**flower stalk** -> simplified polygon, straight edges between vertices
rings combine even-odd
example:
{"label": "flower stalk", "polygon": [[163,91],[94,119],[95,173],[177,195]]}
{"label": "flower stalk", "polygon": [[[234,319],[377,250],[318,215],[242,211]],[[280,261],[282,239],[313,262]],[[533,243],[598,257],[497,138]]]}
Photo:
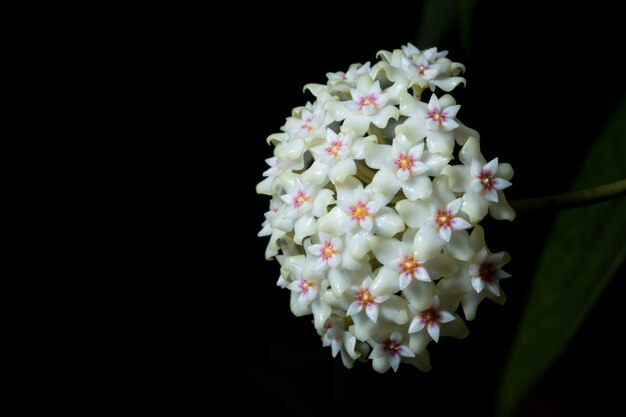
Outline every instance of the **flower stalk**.
{"label": "flower stalk", "polygon": [[586,206],[603,202],[624,197],[626,196],[626,178],[615,182],[582,190],[555,195],[536,198],[523,199],[510,201],[511,206],[518,212],[528,212],[540,210],[560,210]]}

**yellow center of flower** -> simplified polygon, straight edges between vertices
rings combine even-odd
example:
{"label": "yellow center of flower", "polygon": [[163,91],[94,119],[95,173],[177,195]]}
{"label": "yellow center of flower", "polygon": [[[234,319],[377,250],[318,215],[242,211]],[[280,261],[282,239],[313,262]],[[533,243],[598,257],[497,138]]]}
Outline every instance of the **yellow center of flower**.
{"label": "yellow center of flower", "polygon": [[333,256],[336,252],[334,248],[330,242],[325,242],[322,251],[321,255],[324,260],[327,260]]}
{"label": "yellow center of flower", "polygon": [[437,225],[438,230],[439,229],[443,227],[450,227],[453,216],[449,211],[439,210],[435,216],[435,220]]}
{"label": "yellow center of flower", "polygon": [[412,256],[408,256],[401,259],[401,271],[408,274],[413,275],[417,269],[421,267],[421,263],[415,261],[415,260]]}
{"label": "yellow center of flower", "polygon": [[368,216],[369,216],[369,212],[368,211],[365,203],[363,202],[357,202],[359,203],[354,203],[351,210],[352,218],[359,221]]}
{"label": "yellow center of flower", "polygon": [[399,171],[401,169],[405,169],[409,170],[413,167],[415,160],[410,154],[406,153],[402,153],[397,156],[396,155],[395,161],[396,167]]}
{"label": "yellow center of flower", "polygon": [[339,159],[339,152],[342,148],[343,147],[343,143],[339,140],[331,141],[330,146],[326,147],[326,152],[330,155],[332,155],[335,159]]}
{"label": "yellow center of flower", "polygon": [[361,288],[358,293],[357,296],[357,301],[358,301],[364,306],[366,306],[372,303],[374,303],[374,298],[371,294],[368,289]]}
{"label": "yellow center of flower", "polygon": [[300,190],[296,196],[295,198],[294,196],[293,204],[295,208],[299,208],[306,202],[310,202],[311,198],[306,195],[306,193],[302,190]]}

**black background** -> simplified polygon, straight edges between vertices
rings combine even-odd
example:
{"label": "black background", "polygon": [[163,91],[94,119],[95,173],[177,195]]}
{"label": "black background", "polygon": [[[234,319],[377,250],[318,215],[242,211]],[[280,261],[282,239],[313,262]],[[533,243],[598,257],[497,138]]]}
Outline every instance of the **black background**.
{"label": "black background", "polygon": [[[413,2],[410,11],[391,4],[380,5],[361,16],[354,10],[340,10],[321,3],[283,17],[266,8],[253,24],[241,22],[236,14],[213,16],[229,29],[210,29],[208,50],[196,51],[210,59],[211,71],[203,82],[208,94],[198,98],[222,108],[204,115],[210,150],[208,159],[227,158],[237,176],[205,166],[209,178],[220,177],[198,192],[210,201],[200,241],[215,239],[214,229],[227,228],[217,239],[224,249],[200,254],[209,284],[205,307],[199,309],[208,319],[198,321],[198,340],[207,340],[208,380],[220,388],[208,390],[208,406],[224,405],[233,411],[250,405],[258,412],[308,416],[384,412],[399,415],[439,412],[445,415],[466,412],[491,416],[501,374],[543,242],[554,217],[551,213],[520,215],[514,223],[485,221],[487,243],[493,251],[508,250],[513,259],[505,269],[514,276],[501,284],[509,299],[503,307],[484,300],[474,321],[469,322],[470,336],[462,341],[444,339],[429,346],[433,370],[426,374],[405,365],[396,373],[376,374],[369,364],[358,363],[349,371],[322,344],[308,317],[294,318],[289,309],[289,292],[274,286],[279,274],[277,262],[263,259],[267,238],[256,238],[270,200],[254,193],[272,150],[264,138],[278,131],[293,108],[313,98],[302,93],[304,83],[325,81],[326,71],[345,71],[352,62],[374,61],[377,50],[392,50],[416,39],[421,4]],[[623,52],[622,24],[615,11],[594,4],[546,11],[541,2],[479,2],[472,23],[471,56],[461,49],[457,30],[454,26],[437,46],[450,51],[449,58],[466,64],[468,85],[452,93],[462,106],[458,118],[480,132],[484,157],[512,163],[515,169],[514,186],[506,190],[509,200],[565,192],[586,149],[624,95],[623,70],[616,61]],[[565,416],[593,403],[598,413],[619,404],[617,387],[605,379],[620,361],[618,344],[611,340],[619,320],[624,280],[614,280],[566,351],[530,394],[519,411],[520,415]],[[226,272],[216,272],[211,263],[227,262]],[[228,210],[233,203],[246,214]],[[589,251],[602,250],[602,241]],[[238,401],[226,399],[232,393]]]}

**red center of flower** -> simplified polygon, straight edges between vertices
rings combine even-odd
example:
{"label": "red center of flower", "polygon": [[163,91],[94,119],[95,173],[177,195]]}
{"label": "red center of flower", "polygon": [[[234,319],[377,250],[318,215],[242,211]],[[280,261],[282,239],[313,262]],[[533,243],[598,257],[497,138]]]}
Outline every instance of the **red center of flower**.
{"label": "red center of flower", "polygon": [[479,278],[485,282],[491,282],[495,280],[495,273],[497,269],[493,262],[485,261],[480,264],[479,271]]}
{"label": "red center of flower", "polygon": [[438,323],[440,320],[440,314],[438,310],[432,307],[429,308],[419,313],[420,319],[423,323],[428,325],[432,323]]}
{"label": "red center of flower", "polygon": [[479,180],[484,191],[485,190],[489,190],[493,189],[494,185],[494,183],[493,174],[489,171],[485,170],[481,170],[481,171],[478,177]]}
{"label": "red center of flower", "polygon": [[391,339],[386,339],[383,344],[384,350],[388,353],[393,354],[397,354],[401,344]]}

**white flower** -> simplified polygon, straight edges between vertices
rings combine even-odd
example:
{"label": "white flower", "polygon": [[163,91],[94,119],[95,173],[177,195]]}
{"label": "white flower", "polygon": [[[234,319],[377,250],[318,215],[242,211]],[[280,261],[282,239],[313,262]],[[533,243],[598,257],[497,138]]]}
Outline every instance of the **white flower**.
{"label": "white flower", "polygon": [[372,74],[377,75],[382,71],[392,81],[412,88],[419,93],[426,88],[430,88],[433,92],[437,87],[448,93],[461,83],[465,84],[465,79],[457,76],[466,69],[462,64],[452,62],[447,57],[448,51],[437,51],[437,48],[431,48],[421,51],[412,44],[409,44],[392,52],[380,51],[383,61],[376,64],[372,69]]}
{"label": "white flower", "polygon": [[365,159],[368,166],[378,170],[372,180],[371,189],[375,192],[384,194],[388,199],[392,199],[400,188],[409,200],[428,199],[432,191],[431,182],[427,175],[437,176],[450,159],[448,158],[425,151],[423,143],[414,143],[410,141],[403,135],[398,135],[391,146],[369,142],[365,144]]}
{"label": "white flower", "polygon": [[370,70],[370,63],[366,62],[365,64],[352,64],[346,72],[327,73],[328,83],[332,91],[339,93],[349,93],[351,88],[356,87],[356,82],[360,76],[368,74]]}
{"label": "white flower", "polygon": [[301,157],[293,160],[287,159],[280,159],[277,157],[273,157],[265,160],[269,167],[262,175],[268,178],[259,183],[256,188],[257,193],[271,196],[276,190],[275,186],[280,177],[284,174],[292,172],[294,170],[300,170],[304,165],[303,159]]}
{"label": "white flower", "polygon": [[427,104],[406,93],[401,93],[399,97],[401,115],[409,118],[396,128],[396,135],[403,134],[410,140],[416,142],[426,138],[426,142],[428,151],[445,156],[451,156],[454,148],[455,140],[460,145],[464,145],[470,136],[479,137],[478,132],[465,126],[455,117],[460,107],[451,95],[447,94],[438,98],[434,93]]}
{"label": "white flower", "polygon": [[396,373],[397,371],[402,357],[413,358],[415,354],[407,345],[402,343],[403,339],[402,335],[399,332],[395,331],[386,339],[379,343],[374,340],[369,340],[368,342],[373,348],[369,358],[373,360],[373,367],[379,372],[385,372],[391,367]]}
{"label": "white flower", "polygon": [[[491,253],[485,244],[483,228],[477,224],[488,214],[497,219],[513,219],[515,214],[503,195],[514,173],[511,166],[494,158],[488,162],[480,152],[479,134],[456,119],[460,106],[448,92],[465,80],[459,75],[465,68],[447,58],[447,51],[421,50],[410,44],[391,52],[379,51],[380,62],[351,65],[347,72],[328,73],[326,84],[307,84],[305,88],[316,100],[294,109],[279,133],[269,135],[266,142],[275,149],[256,191],[272,197],[258,236],[270,236],[264,256],[277,259],[281,270],[276,285],[291,292],[290,307],[295,316],[312,315],[314,327],[335,358],[340,353],[343,364],[350,369],[356,359],[370,360],[376,372],[397,371],[401,361],[424,371],[431,369],[427,345],[444,337],[466,338],[469,330],[457,312],[462,308],[468,321],[474,318],[478,304],[486,297],[503,304],[505,297],[499,281],[509,276],[502,268],[510,259],[506,252]],[[427,102],[421,99],[426,88],[432,91]],[[450,165],[450,161],[459,159],[461,164]]]}
{"label": "white flower", "polygon": [[485,244],[484,237],[484,229],[480,226],[476,226],[470,237],[470,245],[476,254],[467,262],[461,263],[458,271],[443,279],[439,284],[442,291],[454,292],[462,294],[461,300],[466,319],[471,321],[475,316],[478,305],[483,299],[488,298],[500,304],[504,303],[506,297],[499,285],[500,280],[511,276],[500,269],[509,262],[510,258],[507,252],[491,253]]}
{"label": "white flower", "polygon": [[361,268],[361,263],[352,258],[348,252],[344,251],[345,245],[342,238],[328,235],[319,231],[317,242],[306,247],[307,252],[313,261],[315,271],[320,272],[326,272],[329,282],[334,294],[339,297],[350,287],[351,283],[348,270],[357,270]]}
{"label": "white flower", "polygon": [[323,346],[331,346],[332,356],[335,358],[340,351],[343,364],[348,368],[352,367],[355,359],[357,359],[361,353],[356,351],[356,345],[357,339],[353,334],[345,330],[345,320],[340,317],[330,317],[324,325],[324,330],[322,338],[322,342]]}
{"label": "white flower", "polygon": [[282,130],[289,134],[291,138],[299,139],[312,138],[319,136],[323,136],[325,128],[332,120],[326,113],[321,103],[317,102],[313,104],[309,102],[305,107],[294,110],[293,116],[288,118]]}
{"label": "white flower", "polygon": [[449,242],[453,231],[465,230],[472,225],[462,218],[457,216],[462,204],[462,199],[458,198],[448,203],[445,207],[437,200],[433,198],[431,201],[430,206],[431,216],[430,223],[438,232],[440,238],[445,242]]}
{"label": "white flower", "polygon": [[494,254],[490,254],[487,248],[483,247],[476,256],[474,263],[470,263],[468,270],[471,277],[471,284],[476,293],[480,293],[485,289],[496,297],[500,296],[499,280],[510,277],[511,275],[500,269],[506,262],[508,256],[506,252],[501,252]]}
{"label": "white flower", "polygon": [[361,136],[365,134],[371,123],[380,128],[386,127],[389,119],[398,119],[399,115],[399,109],[390,103],[397,98],[389,92],[382,92],[379,81],[374,81],[369,75],[365,75],[358,78],[356,88],[350,89],[351,96],[351,100],[343,102],[333,101],[327,101],[325,104],[326,109],[335,121],[343,121],[343,126],[346,130],[350,130]]}
{"label": "white flower", "polygon": [[426,118],[425,122],[426,128],[432,131],[450,131],[458,127],[459,125],[454,119],[460,108],[460,105],[452,105],[442,108],[440,103],[435,94],[433,94],[428,104]]}
{"label": "white flower", "polygon": [[369,289],[372,281],[370,277],[367,277],[363,282],[361,286],[356,289],[355,293],[354,300],[350,305],[346,313],[347,316],[351,316],[364,311],[367,316],[372,322],[376,323],[378,318],[379,310],[379,304],[384,302],[390,297],[386,296],[373,296]]}
{"label": "white flower", "polygon": [[423,352],[427,345],[432,341],[438,342],[439,338],[443,336],[454,337],[459,339],[463,339],[469,334],[469,330],[459,315],[453,312],[457,309],[460,301],[460,295],[452,293],[437,292],[438,295],[433,295],[426,307],[422,306],[418,307],[413,305],[409,305],[409,309],[414,315],[409,327],[409,347],[417,354]]}
{"label": "white flower", "polygon": [[[280,198],[285,203],[286,209],[285,218],[294,219],[293,229],[295,232],[294,241],[298,244],[302,244],[302,239],[315,233],[316,229],[316,222],[315,217],[319,217],[325,214],[327,206],[333,201],[332,196],[332,191],[328,189],[323,189],[319,190],[313,186],[305,186],[300,180],[299,176],[291,174],[282,176],[281,183],[286,191]],[[286,232],[292,231],[287,228]]]}
{"label": "white flower", "polygon": [[369,189],[365,190],[356,178],[351,177],[341,184],[336,186],[337,190],[337,206],[326,215],[320,218],[317,224],[319,230],[327,234],[335,236],[348,235],[346,240],[350,240],[350,255],[356,259],[361,259],[369,250],[367,240],[374,234],[390,237],[404,230],[405,226],[400,217],[394,210],[385,205],[390,201],[381,194],[373,194]]}
{"label": "white flower", "polygon": [[316,299],[320,291],[319,286],[319,280],[310,280],[304,279],[301,277],[295,281],[290,283],[287,288],[294,292],[298,294],[297,302],[301,307],[309,305],[312,301]]}
{"label": "white flower", "polygon": [[440,333],[440,324],[448,323],[455,319],[455,318],[450,312],[440,309],[438,297],[433,297],[433,302],[431,306],[423,310],[415,312],[415,316],[409,326],[408,334],[419,332],[425,329],[432,339],[436,342],[438,342]]}
{"label": "white flower", "polygon": [[353,132],[341,132],[338,134],[331,129],[327,129],[325,142],[317,146],[311,148],[311,152],[315,160],[309,169],[303,174],[303,178],[308,182],[314,184],[323,184],[327,177],[334,184],[343,182],[349,176],[354,176],[357,172],[357,167],[355,161],[364,159],[363,141],[373,141],[374,137],[365,138],[356,136]]}
{"label": "white flower", "polygon": [[466,213],[472,223],[481,220],[488,212],[493,218],[512,220],[515,216],[515,212],[508,203],[502,191],[511,185],[510,180],[513,175],[513,170],[510,164],[500,163],[496,157],[487,164],[480,151],[478,139],[474,137],[470,137],[459,153],[459,157],[463,165],[446,166],[441,172],[449,179],[448,184],[452,191],[463,193],[463,200],[462,211]]}

